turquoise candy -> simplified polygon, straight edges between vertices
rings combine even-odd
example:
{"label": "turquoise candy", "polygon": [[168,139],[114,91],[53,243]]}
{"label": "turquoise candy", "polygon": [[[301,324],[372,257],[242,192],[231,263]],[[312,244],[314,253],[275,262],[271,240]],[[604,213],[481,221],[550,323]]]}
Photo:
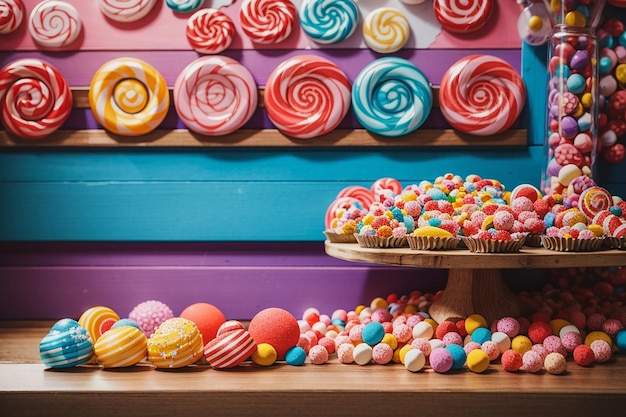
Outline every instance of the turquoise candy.
{"label": "turquoise candy", "polygon": [[462,369],[466,362],[467,355],[463,347],[457,344],[450,344],[444,348],[449,351],[452,355],[453,361],[452,369]]}
{"label": "turquoise candy", "polygon": [[128,318],[122,318],[114,323],[111,327],[111,328],[115,328],[125,326],[129,326],[134,327],[141,330],[141,329],[138,324],[134,321]]}
{"label": "turquoise candy", "polygon": [[471,341],[481,344],[485,342],[491,340],[492,335],[490,330],[486,328],[482,327],[479,327],[474,330],[471,335]]}
{"label": "turquoise candy", "polygon": [[371,321],[364,326],[362,332],[362,336],[363,342],[367,343],[368,345],[373,346],[380,343],[384,336],[385,332],[383,325],[380,323],[375,321]]}
{"label": "turquoise candy", "polygon": [[359,17],[359,11],[357,6],[353,0],[303,0],[298,13],[300,23],[303,30],[308,36],[316,42],[324,44],[333,44],[338,43],[346,39],[352,35],[356,29]]}
{"label": "turquoise candy", "polygon": [[566,84],[568,89],[571,93],[577,94],[581,94],[585,91],[586,87],[586,81],[585,77],[580,74],[575,73],[571,75],[567,80]]}
{"label": "turquoise candy", "polygon": [[408,60],[397,57],[383,57],[372,62],[362,69],[355,79],[352,89],[352,104],[355,115],[360,124],[368,131],[385,136],[394,137],[402,136],[412,132],[421,126],[425,122],[431,111],[433,98],[429,82],[423,73]]}
{"label": "turquoise candy", "polygon": [[64,368],[73,367],[88,362],[93,356],[93,345],[89,333],[76,321],[72,319],[62,319],[55,323],[48,334],[41,340],[39,348],[40,352],[40,357],[44,365],[54,368]]}
{"label": "turquoise candy", "polygon": [[166,0],[166,3],[169,8],[175,12],[180,13],[188,13],[194,11],[202,6],[204,0]]}
{"label": "turquoise candy", "polygon": [[303,365],[306,359],[307,355],[305,351],[301,346],[295,346],[287,350],[285,357],[287,364],[295,366],[299,366]]}

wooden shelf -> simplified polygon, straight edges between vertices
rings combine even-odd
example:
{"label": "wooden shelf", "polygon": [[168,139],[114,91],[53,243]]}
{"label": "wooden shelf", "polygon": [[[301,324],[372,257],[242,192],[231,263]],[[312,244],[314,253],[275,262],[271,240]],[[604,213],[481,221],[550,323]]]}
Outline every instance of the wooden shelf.
{"label": "wooden shelf", "polygon": [[540,416],[613,415],[626,404],[626,357],[618,352],[609,362],[583,369],[569,361],[567,372],[558,376],[547,374],[509,373],[493,362],[484,374],[475,374],[465,369],[448,374],[438,374],[427,368],[417,373],[411,373],[398,364],[361,366],[340,364],[334,357],[326,365],[318,366],[307,363],[299,367],[279,363],[267,369],[249,363],[226,371],[212,370],[209,365],[201,364],[173,371],[158,371],[147,363],[126,369],[107,370],[91,365],[65,370],[48,370],[39,362],[38,351],[39,341],[47,332],[51,323],[0,322],[0,340],[4,341],[0,354],[0,405],[3,416],[53,416],[86,415],[95,417],[117,415],[149,416],[162,415],[199,416],[222,415],[247,416],[379,416],[408,413],[419,409],[419,415],[448,417],[474,415]]}

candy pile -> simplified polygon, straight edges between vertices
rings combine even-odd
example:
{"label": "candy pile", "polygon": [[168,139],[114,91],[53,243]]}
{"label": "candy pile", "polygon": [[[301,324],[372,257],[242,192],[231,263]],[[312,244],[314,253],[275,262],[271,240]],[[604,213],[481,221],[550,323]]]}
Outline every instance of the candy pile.
{"label": "candy pile", "polygon": [[78,321],[68,318],[57,321],[40,343],[41,360],[47,367],[66,368],[84,364],[99,365],[105,368],[133,366],[142,362],[164,369],[207,363],[214,369],[232,368],[249,361],[259,366],[271,366],[278,362],[296,366],[307,364],[322,365],[330,361],[343,364],[372,365],[398,364],[413,373],[427,369],[443,374],[466,369],[477,374],[499,365],[505,371],[559,374],[565,372],[569,363],[585,366],[609,361],[616,351],[626,351],[626,268],[554,269],[540,291],[519,291],[518,298],[523,312],[521,317],[502,317],[489,324],[480,313],[436,322],[428,314],[429,306],[442,295],[443,290],[434,294],[415,291],[407,295],[390,294],[350,310],[338,309],[327,315],[313,307],[305,309],[300,319],[278,306],[257,312],[247,326],[237,320],[227,320],[216,306],[206,303],[191,304],[175,317],[167,305],[152,299],[137,305],[129,315],[136,319],[121,319],[112,309],[102,306],[92,307],[83,313]]}
{"label": "candy pile", "polygon": [[[435,179],[405,186],[393,178],[383,178],[373,183],[371,189],[361,186],[349,186],[340,191],[326,211],[326,236],[332,243],[355,242],[349,238],[353,235],[359,244],[366,247],[392,247],[409,246],[413,249],[456,249],[461,239],[473,252],[518,251],[523,244],[564,251],[586,251],[622,247],[626,236],[626,202],[596,184],[588,176],[580,176],[571,181],[566,198],[559,194],[543,196],[536,187],[528,184],[517,185],[510,193],[499,180],[484,179],[474,174],[465,178],[449,173]],[[484,246],[484,241],[517,242],[517,245],[489,243],[489,247]],[[432,238],[447,239],[448,247],[442,242],[432,243]]]}

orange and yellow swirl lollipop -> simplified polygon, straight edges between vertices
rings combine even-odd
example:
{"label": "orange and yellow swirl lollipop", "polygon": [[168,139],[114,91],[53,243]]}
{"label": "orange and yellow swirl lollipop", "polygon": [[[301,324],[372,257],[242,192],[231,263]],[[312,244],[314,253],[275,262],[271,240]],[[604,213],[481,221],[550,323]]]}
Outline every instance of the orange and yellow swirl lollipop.
{"label": "orange and yellow swirl lollipop", "polygon": [[110,132],[124,136],[137,136],[146,134],[158,127],[165,117],[169,107],[170,100],[166,81],[160,73],[150,65],[138,59],[132,58],[117,58],[106,63],[96,72],[92,79],[89,94],[90,107],[98,123]]}

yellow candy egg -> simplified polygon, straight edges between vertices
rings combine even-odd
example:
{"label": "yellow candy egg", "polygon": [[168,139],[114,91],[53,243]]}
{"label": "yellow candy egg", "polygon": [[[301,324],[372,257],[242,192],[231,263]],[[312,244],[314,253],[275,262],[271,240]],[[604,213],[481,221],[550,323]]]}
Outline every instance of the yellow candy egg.
{"label": "yellow candy egg", "polygon": [[408,345],[404,345],[400,350],[399,348],[399,352],[398,356],[400,360],[400,363],[404,364],[404,359],[407,352],[412,349],[411,345],[410,344],[406,344]]}
{"label": "yellow candy egg", "polygon": [[586,26],[587,22],[587,20],[585,16],[580,11],[576,10],[570,12],[568,12],[565,17],[565,24],[569,26],[575,27],[579,27],[581,28]]}
{"label": "yellow candy egg", "polygon": [[261,343],[257,345],[257,350],[252,354],[251,358],[254,363],[261,366],[270,366],[274,364],[277,359],[277,353],[274,347],[267,343]]}
{"label": "yellow candy egg", "polygon": [[593,341],[598,340],[602,340],[606,341],[612,348],[613,343],[611,337],[606,333],[602,331],[593,331],[589,333],[588,333],[584,340],[584,344],[590,346]]}
{"label": "yellow candy egg", "polygon": [[534,15],[536,16],[531,16],[529,20],[528,21],[528,27],[530,31],[535,32],[540,32],[543,27],[543,22],[542,17]]}
{"label": "yellow candy egg", "polygon": [[467,357],[466,363],[469,370],[476,373],[481,373],[487,370],[490,362],[489,358],[487,353],[480,349],[475,349],[470,351]]}
{"label": "yellow candy egg", "polygon": [[371,301],[370,307],[373,309],[377,309],[379,308],[386,309],[388,305],[387,301],[383,298],[381,297],[377,297]]}
{"label": "yellow candy egg", "polygon": [[388,345],[394,350],[398,347],[398,343],[396,338],[393,334],[387,333],[386,332],[380,343],[384,343]]}
{"label": "yellow candy egg", "polygon": [[478,314],[472,314],[466,318],[465,323],[465,328],[467,333],[471,335],[477,328],[481,327],[488,328],[488,325],[486,320],[482,315]]}
{"label": "yellow candy egg", "polygon": [[621,64],[616,67],[615,72],[615,76],[618,81],[623,84],[626,83],[626,64]]}
{"label": "yellow candy egg", "polygon": [[596,237],[602,237],[604,233],[603,231],[603,227],[599,225],[595,224],[592,224],[587,227]]}
{"label": "yellow candy egg", "polygon": [[588,92],[583,94],[580,100],[580,104],[582,104],[583,108],[587,110],[590,109],[593,104],[593,97],[591,93]]}
{"label": "yellow candy egg", "polygon": [[531,350],[533,342],[526,336],[522,335],[518,335],[513,338],[511,342],[511,348],[523,356],[523,354],[530,350]]}

